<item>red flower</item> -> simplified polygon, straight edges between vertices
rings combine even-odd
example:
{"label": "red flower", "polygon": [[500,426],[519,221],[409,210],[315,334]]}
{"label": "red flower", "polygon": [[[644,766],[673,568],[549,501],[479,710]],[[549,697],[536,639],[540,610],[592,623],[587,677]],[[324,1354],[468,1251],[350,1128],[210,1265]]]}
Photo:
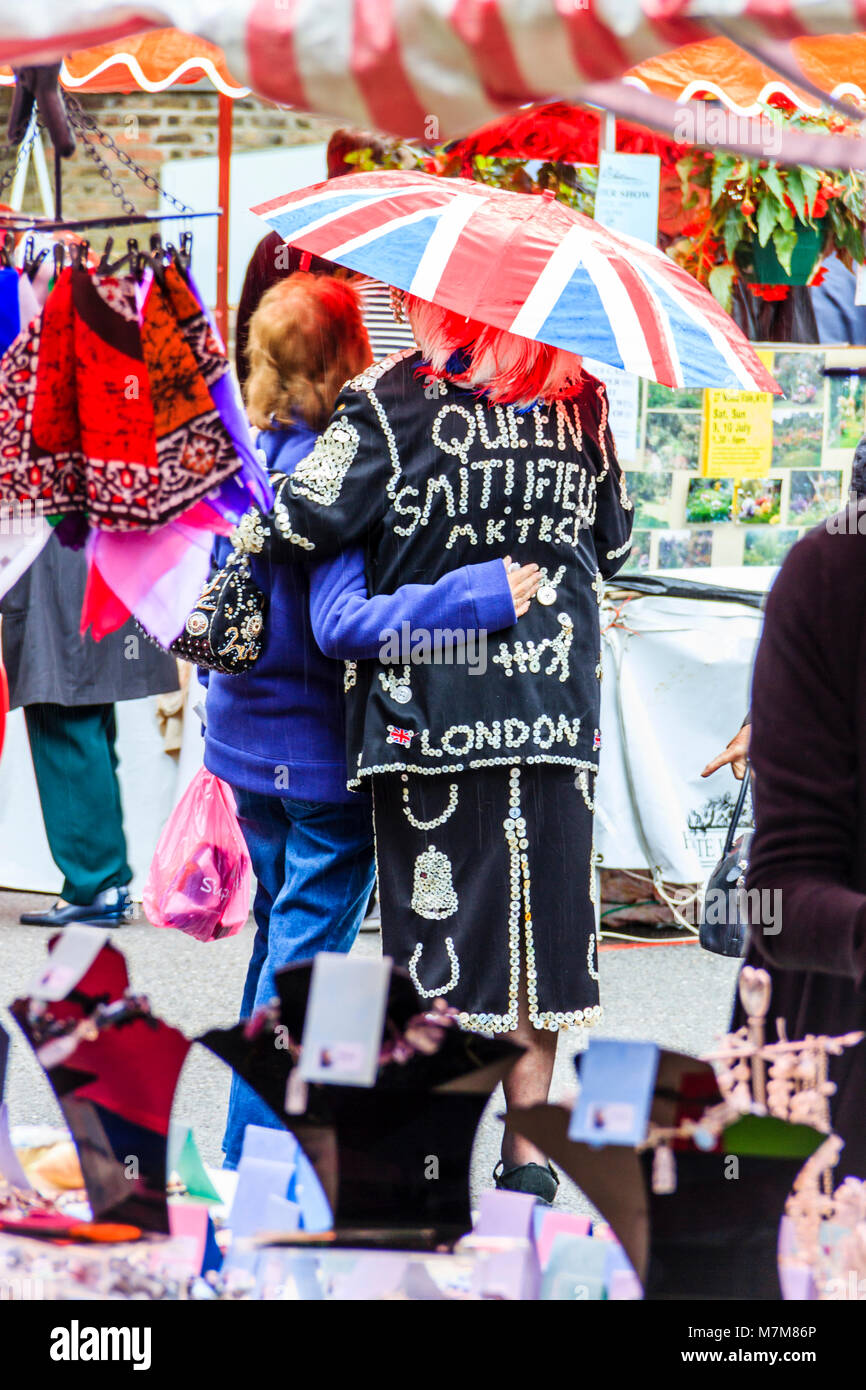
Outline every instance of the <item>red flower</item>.
{"label": "red flower", "polygon": [[786,285],[749,284],[750,291],[756,298],[760,298],[768,302],[780,301],[787,298],[790,288]]}

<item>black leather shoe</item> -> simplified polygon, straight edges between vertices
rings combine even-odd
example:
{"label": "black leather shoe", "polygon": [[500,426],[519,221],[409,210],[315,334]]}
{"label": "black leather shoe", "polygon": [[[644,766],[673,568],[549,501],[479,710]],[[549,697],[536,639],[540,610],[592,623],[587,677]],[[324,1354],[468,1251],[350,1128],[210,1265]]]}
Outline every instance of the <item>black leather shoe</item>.
{"label": "black leather shoe", "polygon": [[536,1200],[545,1205],[552,1205],[556,1197],[560,1179],[550,1163],[545,1167],[535,1163],[524,1164],[505,1170],[501,1160],[492,1173],[497,1189],[519,1192],[534,1196]]}
{"label": "black leather shoe", "polygon": [[19,920],[23,924],[42,925],[52,927],[62,927],[72,922],[97,925],[131,920],[134,915],[134,906],[126,887],[113,887],[102,891],[89,905],[80,905],[56,903],[53,907],[43,912],[31,912],[22,914]]}

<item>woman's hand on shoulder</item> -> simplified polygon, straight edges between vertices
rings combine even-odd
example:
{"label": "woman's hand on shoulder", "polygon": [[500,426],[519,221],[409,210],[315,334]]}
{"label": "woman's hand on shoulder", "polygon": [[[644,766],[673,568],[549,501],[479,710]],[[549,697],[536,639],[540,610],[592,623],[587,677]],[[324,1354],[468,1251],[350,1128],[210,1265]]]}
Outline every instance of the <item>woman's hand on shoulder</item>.
{"label": "woman's hand on shoulder", "polygon": [[541,578],[539,566],[533,563],[521,565],[513,564],[510,556],[506,556],[503,561],[505,566],[517,618],[524,616],[528,610],[532,599],[540,586]]}

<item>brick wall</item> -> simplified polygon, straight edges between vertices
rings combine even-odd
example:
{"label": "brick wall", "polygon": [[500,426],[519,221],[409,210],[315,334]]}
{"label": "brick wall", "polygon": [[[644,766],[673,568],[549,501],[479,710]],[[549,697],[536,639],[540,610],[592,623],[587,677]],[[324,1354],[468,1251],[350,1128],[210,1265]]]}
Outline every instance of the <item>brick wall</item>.
{"label": "brick wall", "polygon": [[[212,89],[173,89],[161,94],[81,94],[80,104],[136,163],[158,179],[162,163],[173,158],[216,155],[218,142],[218,96]],[[237,152],[327,140],[334,124],[278,108],[251,96],[233,102],[233,150]],[[78,147],[74,155],[63,163],[63,214],[68,218],[109,215],[122,210],[109,184]],[[135,204],[136,210],[151,211],[158,206],[158,194],[145,186],[100,146],[119,184]],[[26,189],[25,210],[42,211],[32,167]],[[5,131],[11,97],[7,88],[0,93],[0,133]],[[52,179],[53,163],[50,148],[46,150]],[[9,167],[8,156],[0,164],[0,171]]]}

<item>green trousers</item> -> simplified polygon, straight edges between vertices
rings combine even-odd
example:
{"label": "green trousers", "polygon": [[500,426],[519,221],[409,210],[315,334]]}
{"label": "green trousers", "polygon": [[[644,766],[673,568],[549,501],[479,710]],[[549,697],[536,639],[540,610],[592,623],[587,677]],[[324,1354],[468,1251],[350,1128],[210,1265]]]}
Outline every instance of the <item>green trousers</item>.
{"label": "green trousers", "polygon": [[83,906],[92,902],[100,891],[130,883],[132,875],[127,859],[117,767],[115,710],[112,704],[67,707],[54,704],[25,706],[25,716],[47,838],[53,859],[65,877],[61,896],[68,902]]}

